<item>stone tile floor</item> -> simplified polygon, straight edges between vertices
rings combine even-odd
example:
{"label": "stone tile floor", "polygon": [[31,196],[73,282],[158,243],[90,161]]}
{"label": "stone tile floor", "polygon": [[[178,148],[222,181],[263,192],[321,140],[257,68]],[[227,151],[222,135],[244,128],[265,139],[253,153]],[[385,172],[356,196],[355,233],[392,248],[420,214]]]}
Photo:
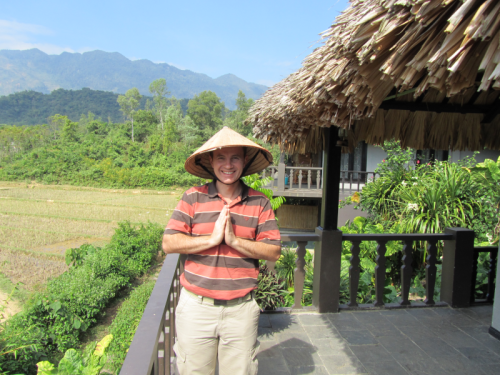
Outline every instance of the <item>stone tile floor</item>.
{"label": "stone tile floor", "polygon": [[500,342],[488,334],[488,329],[491,323],[492,306],[479,306],[465,309],[437,308],[419,308],[411,309],[343,312],[336,314],[261,314],[259,326],[260,351],[258,355],[259,363],[259,375],[302,374],[381,374],[385,375],[416,374],[467,374],[500,374]]}

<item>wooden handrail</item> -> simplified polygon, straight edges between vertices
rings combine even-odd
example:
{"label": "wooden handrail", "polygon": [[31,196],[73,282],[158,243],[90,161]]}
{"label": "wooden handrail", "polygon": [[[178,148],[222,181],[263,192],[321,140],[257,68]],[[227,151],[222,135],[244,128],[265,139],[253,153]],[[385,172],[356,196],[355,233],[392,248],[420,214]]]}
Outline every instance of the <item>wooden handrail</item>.
{"label": "wooden handrail", "polygon": [[170,361],[175,327],[171,318],[174,314],[179,292],[179,280],[180,254],[169,254],[166,258],[135,334],[120,372],[121,375],[147,375],[170,374]]}

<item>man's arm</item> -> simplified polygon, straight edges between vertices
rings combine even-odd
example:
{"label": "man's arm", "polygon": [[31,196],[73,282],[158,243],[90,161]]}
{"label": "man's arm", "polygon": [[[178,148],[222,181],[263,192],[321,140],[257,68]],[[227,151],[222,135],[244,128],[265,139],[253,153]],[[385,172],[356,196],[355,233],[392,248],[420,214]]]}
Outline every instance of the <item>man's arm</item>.
{"label": "man's arm", "polygon": [[172,253],[189,254],[197,253],[220,244],[224,238],[224,233],[227,217],[227,212],[223,209],[216,222],[212,234],[209,236],[192,237],[183,233],[171,234],[166,234],[163,236],[162,247],[166,254]]}
{"label": "man's arm", "polygon": [[260,259],[272,261],[277,261],[281,254],[281,246],[268,244],[261,242],[246,240],[235,236],[230,218],[229,211],[225,208],[223,212],[225,211],[227,216],[227,222],[225,228],[225,240],[226,244],[249,258]]}

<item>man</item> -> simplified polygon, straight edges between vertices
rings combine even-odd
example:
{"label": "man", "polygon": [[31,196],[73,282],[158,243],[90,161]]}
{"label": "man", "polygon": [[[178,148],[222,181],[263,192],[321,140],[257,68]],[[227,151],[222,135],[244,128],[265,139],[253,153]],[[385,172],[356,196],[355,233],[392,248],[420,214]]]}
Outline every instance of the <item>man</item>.
{"label": "man", "polygon": [[270,203],[265,195],[246,186],[239,178],[259,172],[272,162],[272,156],[268,151],[228,128],[224,127],[186,160],[185,169],[190,173],[203,178],[213,178],[213,182],[186,191],[168,223],[163,240],[164,252],[187,254],[185,270],[180,279],[183,288],[176,311],[177,340],[174,346],[180,375],[214,374],[217,360],[219,361],[219,375],[242,375],[257,374],[257,329],[260,310],[254,298],[254,291],[257,287],[258,259],[276,261],[280,255],[280,235]]}

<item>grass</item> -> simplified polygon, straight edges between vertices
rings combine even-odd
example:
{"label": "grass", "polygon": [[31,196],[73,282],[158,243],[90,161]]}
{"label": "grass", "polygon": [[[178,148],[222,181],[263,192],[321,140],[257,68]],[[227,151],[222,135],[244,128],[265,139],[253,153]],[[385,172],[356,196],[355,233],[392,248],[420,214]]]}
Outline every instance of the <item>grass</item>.
{"label": "grass", "polygon": [[[30,184],[15,182],[0,182],[0,270],[13,284],[22,283],[21,288],[30,291],[37,290],[43,287],[47,280],[60,274],[67,269],[63,255],[68,248],[78,247],[85,243],[91,243],[97,246],[102,246],[109,241],[119,221],[127,220],[137,224],[151,221],[166,225],[181,195],[185,189],[181,188],[174,188],[167,191],[147,190],[101,189],[84,187]],[[8,293],[7,289],[0,281],[0,290]]]}

